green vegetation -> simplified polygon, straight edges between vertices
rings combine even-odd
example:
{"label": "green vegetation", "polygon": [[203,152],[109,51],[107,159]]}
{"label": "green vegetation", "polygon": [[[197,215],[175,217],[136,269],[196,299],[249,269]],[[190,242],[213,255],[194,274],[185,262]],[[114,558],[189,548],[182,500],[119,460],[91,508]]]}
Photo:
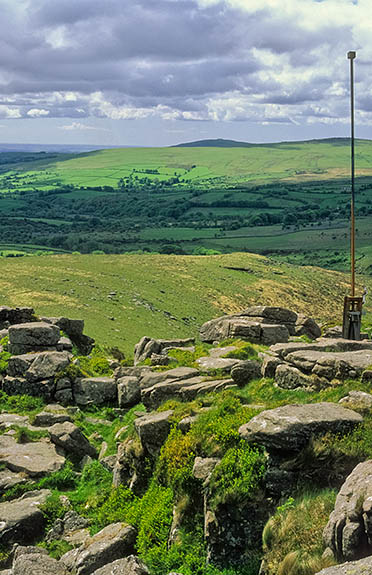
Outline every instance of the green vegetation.
{"label": "green vegetation", "polygon": [[40,411],[44,405],[44,401],[38,397],[32,397],[27,395],[23,395],[9,396],[4,392],[0,390],[0,412],[15,413],[22,415],[31,415]]}
{"label": "green vegetation", "polygon": [[[40,315],[54,316],[65,315],[74,318],[85,318],[86,333],[96,338],[98,343],[105,348],[116,346],[128,359],[132,357],[134,344],[144,335],[158,338],[187,337],[195,336],[201,323],[225,313],[234,313],[251,305],[281,305],[326,321],[341,323],[343,299],[348,289],[349,277],[343,274],[315,268],[305,268],[274,261],[267,257],[241,253],[216,256],[130,255],[65,255],[30,258],[5,259],[1,261],[0,296],[3,304],[13,306],[32,305]],[[367,299],[366,310],[369,314],[371,309]],[[372,317],[367,315],[363,318],[371,323]],[[366,282],[372,289],[372,282]]]}
{"label": "green vegetation", "polygon": [[[305,142],[227,147],[116,149],[77,155],[48,155],[44,158],[16,153],[14,162],[9,154],[0,154],[1,167],[0,176],[0,256],[17,259],[31,253],[43,254],[53,251],[83,253],[161,252],[197,255],[237,251],[246,251],[275,254],[279,257],[302,264],[322,263],[334,269],[346,269],[348,248],[349,144],[346,139]],[[372,197],[371,141],[358,140],[356,148],[358,163],[357,193],[358,239],[358,254],[362,260],[371,242]]]}
{"label": "green vegetation", "polygon": [[263,534],[263,543],[265,554],[265,564],[269,575],[313,575],[324,568],[334,564],[328,559],[321,558],[324,550],[322,537],[322,533],[334,505],[336,494],[334,490],[329,489],[321,491],[315,491],[292,498],[278,508],[275,514],[266,525]]}

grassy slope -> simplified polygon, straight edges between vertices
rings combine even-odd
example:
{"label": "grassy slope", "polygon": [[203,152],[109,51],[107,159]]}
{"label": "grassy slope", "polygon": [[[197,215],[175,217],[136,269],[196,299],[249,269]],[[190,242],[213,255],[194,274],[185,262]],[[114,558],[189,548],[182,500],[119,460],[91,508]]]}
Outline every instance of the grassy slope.
{"label": "grassy slope", "polygon": [[[252,304],[280,305],[324,319],[340,322],[343,297],[347,291],[346,276],[340,273],[273,262],[269,259],[258,255],[235,253],[221,256],[125,255],[121,256],[95,255],[80,256],[66,255],[0,260],[0,297],[3,305],[32,305],[39,315],[46,314],[53,315],[64,314],[71,317],[85,319],[87,332],[103,344],[117,345],[129,355],[134,345],[144,334],[154,337],[183,337],[196,335],[198,327],[205,321],[222,314],[236,312]],[[235,271],[227,267],[244,268],[248,271]],[[110,292],[116,292],[116,296],[109,298]]]}

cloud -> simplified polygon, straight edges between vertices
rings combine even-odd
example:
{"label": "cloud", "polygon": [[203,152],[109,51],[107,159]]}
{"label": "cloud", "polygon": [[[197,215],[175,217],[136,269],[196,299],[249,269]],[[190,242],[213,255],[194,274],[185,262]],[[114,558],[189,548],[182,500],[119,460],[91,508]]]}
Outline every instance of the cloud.
{"label": "cloud", "polygon": [[48,116],[49,114],[49,110],[35,108],[31,108],[33,109],[28,110],[27,115],[31,117],[39,117]]}
{"label": "cloud", "polygon": [[67,131],[72,131],[97,130],[101,130],[101,128],[99,128],[81,123],[79,122],[72,122],[71,124],[67,125],[59,126],[59,129]]}
{"label": "cloud", "polygon": [[70,118],[73,122],[60,128],[67,130],[97,129],[78,120],[94,117],[114,120],[141,120],[149,118],[168,120],[233,122],[246,121],[265,124],[286,123],[304,124],[345,122],[348,115],[348,67],[345,53],[350,49],[357,49],[357,104],[360,108],[359,117],[368,123],[372,108],[372,83],[369,64],[372,58],[372,16],[369,0],[324,0],[320,2],[313,0],[205,0],[62,0],[53,3],[48,0],[18,1],[0,0],[0,118]]}

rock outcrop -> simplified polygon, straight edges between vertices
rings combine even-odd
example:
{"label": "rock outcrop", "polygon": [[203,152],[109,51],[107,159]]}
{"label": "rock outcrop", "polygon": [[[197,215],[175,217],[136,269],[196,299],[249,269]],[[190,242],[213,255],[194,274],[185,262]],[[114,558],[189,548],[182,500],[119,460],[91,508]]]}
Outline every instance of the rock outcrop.
{"label": "rock outcrop", "polygon": [[33,541],[41,534],[44,527],[45,521],[44,515],[39,507],[46,502],[47,497],[51,495],[50,490],[41,490],[39,491],[32,491],[27,493],[20,498],[9,502],[0,503],[0,544],[21,543],[28,543]]}
{"label": "rock outcrop", "polygon": [[149,575],[150,572],[146,566],[138,557],[132,555],[123,559],[120,559],[108,564],[94,572],[92,575]]}
{"label": "rock outcrop", "polygon": [[50,427],[48,431],[52,442],[63,449],[67,453],[81,459],[86,456],[97,458],[97,450],[91,445],[89,441],[79,428],[71,422],[65,422],[63,423],[57,423]]}
{"label": "rock outcrop", "polygon": [[361,415],[338,404],[324,402],[315,404],[295,404],[264,411],[239,428],[239,433],[242,438],[250,443],[255,443],[265,446],[268,451],[295,452],[303,448],[312,436],[328,432],[339,433],[345,433],[363,421]]}
{"label": "rock outcrop", "polygon": [[255,306],[245,310],[238,314],[224,316],[207,322],[200,328],[200,337],[202,341],[210,342],[219,341],[230,338],[241,338],[256,343],[260,343],[268,345],[274,344],[280,342],[287,342],[290,335],[306,335],[313,339],[320,337],[321,333],[319,326],[312,319],[283,308],[260,306]]}
{"label": "rock outcrop", "polygon": [[134,360],[135,365],[144,361],[147,359],[151,359],[152,355],[166,355],[167,350],[174,348],[183,348],[191,346],[195,343],[195,338],[166,340],[164,339],[155,339],[145,336],[139,342],[135,347]]}
{"label": "rock outcrop", "polygon": [[321,339],[310,344],[295,342],[273,345],[265,355],[262,367],[262,376],[267,377],[274,377],[279,386],[286,389],[306,388],[318,390],[328,386],[334,380],[360,379],[365,371],[372,363],[372,341],[353,341],[341,339]]}
{"label": "rock outcrop", "polygon": [[42,441],[26,443],[17,443],[15,439],[10,435],[2,435],[0,438],[0,463],[5,464],[6,468],[12,472],[23,473],[30,478],[39,478],[59,470],[62,468],[65,462],[65,458],[57,452],[55,446],[48,441]]}
{"label": "rock outcrop", "polygon": [[68,552],[61,557],[61,562],[66,565],[67,569],[78,575],[90,575],[99,569],[119,559],[121,559],[133,553],[136,531],[132,526],[121,523],[115,523],[107,526],[95,535],[91,537],[81,546]]}
{"label": "rock outcrop", "polygon": [[334,510],[324,531],[324,543],[330,548],[337,559],[343,561],[352,561],[372,554],[372,459],[356,466],[341,488],[337,497]]}
{"label": "rock outcrop", "polygon": [[372,575],[372,557],[368,557],[354,562],[348,562],[338,565],[327,568],[320,571],[315,575]]}

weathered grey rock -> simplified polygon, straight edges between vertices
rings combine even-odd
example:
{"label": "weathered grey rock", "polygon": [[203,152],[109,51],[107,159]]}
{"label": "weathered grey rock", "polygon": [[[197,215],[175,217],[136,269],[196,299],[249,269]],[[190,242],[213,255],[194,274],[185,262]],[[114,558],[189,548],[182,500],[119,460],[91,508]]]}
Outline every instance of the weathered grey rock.
{"label": "weathered grey rock", "polygon": [[24,444],[16,442],[14,438],[8,435],[0,436],[0,463],[4,463],[9,470],[16,472],[24,472],[30,477],[41,477],[59,470],[62,468],[65,462],[65,458],[57,453],[55,446],[46,441],[32,442]]}
{"label": "weathered grey rock", "polygon": [[64,449],[64,451],[80,458],[80,459],[87,455],[93,458],[97,458],[97,450],[91,445],[89,441],[79,428],[71,422],[65,422],[63,423],[58,423],[49,428],[49,432],[51,440],[54,444]]}
{"label": "weathered grey rock", "polygon": [[306,335],[312,338],[320,336],[320,330],[315,321],[302,315],[298,315],[294,312],[283,308],[279,308],[263,306],[255,306],[234,315],[224,316],[207,322],[201,327],[200,334],[202,341],[214,342],[233,337],[240,337],[253,342],[269,344],[279,342],[287,342],[289,335]]}
{"label": "weathered grey rock", "polygon": [[263,354],[263,361],[261,367],[261,373],[263,377],[272,379],[274,378],[277,367],[284,362],[276,355],[268,354]]}
{"label": "weathered grey rock", "polygon": [[314,340],[321,337],[321,330],[319,326],[314,319],[307,317],[303,314],[299,314],[296,321],[295,328],[295,335],[300,336],[304,335]]}
{"label": "weathered grey rock", "polygon": [[231,379],[211,380],[207,380],[201,376],[183,380],[167,380],[142,390],[141,397],[143,404],[149,409],[156,409],[165,401],[171,399],[176,399],[182,401],[191,401],[200,395],[216,391],[220,391],[230,386],[235,383]]}
{"label": "weathered grey rock", "polygon": [[60,330],[55,326],[42,322],[34,322],[10,326],[9,331],[9,351],[13,354],[22,354],[31,351],[36,351],[47,350],[55,348],[60,338]]}
{"label": "weathered grey rock", "polygon": [[153,368],[147,365],[145,366],[120,366],[116,368],[113,375],[115,380],[117,380],[123,377],[136,377],[140,380],[147,372],[152,372]]}
{"label": "weathered grey rock", "polygon": [[342,326],[336,326],[326,329],[323,335],[324,338],[329,338],[333,339],[337,338],[341,338],[343,337],[343,333]]}
{"label": "weathered grey rock", "polygon": [[372,554],[372,459],[356,466],[341,488],[337,497],[334,510],[331,514],[323,535],[326,546],[330,548],[337,559],[343,561],[351,561]]}
{"label": "weathered grey rock", "polygon": [[315,575],[372,575],[372,557],[368,557],[358,561],[352,562],[348,562],[338,565],[327,568],[320,571]]}
{"label": "weathered grey rock", "polygon": [[71,422],[71,417],[61,405],[55,404],[45,406],[43,411],[35,415],[33,422],[34,426],[48,427],[58,423]]}
{"label": "weathered grey rock", "polygon": [[344,407],[348,407],[352,409],[364,410],[368,410],[372,408],[372,395],[368,393],[360,391],[350,391],[347,396],[339,400],[339,403],[343,405]]}
{"label": "weathered grey rock", "polygon": [[34,311],[32,308],[22,307],[12,308],[5,306],[0,306],[0,329],[7,329],[10,325],[33,322],[34,317]]}
{"label": "weathered grey rock", "polygon": [[181,420],[178,422],[177,426],[179,430],[183,433],[187,433],[190,429],[193,424],[194,423],[195,423],[198,418],[198,415],[191,415],[185,417]]}
{"label": "weathered grey rock", "polygon": [[60,338],[58,342],[58,346],[64,351],[67,351],[72,352],[73,348],[73,344],[71,340],[67,337],[64,337],[64,336]]}
{"label": "weathered grey rock", "polygon": [[372,341],[359,341],[340,339],[330,339],[322,338],[309,344],[304,342],[293,342],[281,344],[281,343],[271,346],[270,352],[275,354],[282,358],[286,358],[288,354],[303,350],[310,351],[310,350],[329,353],[362,351],[372,351]]}
{"label": "weathered grey rock", "polygon": [[88,539],[80,548],[69,551],[61,557],[61,562],[65,564],[68,569],[79,575],[90,575],[99,569],[116,560],[130,555],[133,551],[136,534],[135,530],[132,526],[121,523],[116,523],[109,525],[95,535]]}
{"label": "weathered grey rock", "polygon": [[26,379],[31,382],[54,378],[57,373],[65,369],[70,363],[72,355],[67,351],[57,352],[47,352],[36,353],[31,365],[25,374]]}
{"label": "weathered grey rock", "polygon": [[286,389],[295,389],[303,387],[308,388],[312,387],[314,384],[313,380],[307,375],[304,374],[297,368],[287,364],[280,364],[277,368],[275,372],[275,380],[279,387]]}
{"label": "weathered grey rock", "polygon": [[27,543],[36,539],[41,533],[45,522],[43,514],[40,510],[40,505],[44,504],[47,498],[52,493],[48,490],[42,490],[25,493],[21,498],[8,502],[0,503],[0,544],[21,543]]}
{"label": "weathered grey rock", "polygon": [[266,319],[265,323],[280,324],[286,325],[287,324],[295,324],[298,317],[296,313],[292,311],[285,308],[278,307],[262,306],[252,306],[246,309],[241,312],[241,315],[249,317],[262,318]]}
{"label": "weathered grey rock", "polygon": [[108,564],[94,572],[93,575],[149,575],[150,572],[146,566],[138,557],[132,555],[123,559],[120,559]]}
{"label": "weathered grey rock", "polygon": [[115,466],[116,462],[116,455],[110,455],[103,457],[100,461],[101,465],[110,472],[113,473],[114,471]]}
{"label": "weathered grey rock", "polygon": [[221,358],[219,357],[224,357],[228,354],[232,352],[236,352],[238,349],[236,346],[232,345],[228,346],[220,347],[210,349],[209,352],[210,357]]}
{"label": "weathered grey rock", "polygon": [[37,547],[33,545],[19,545],[17,542],[13,547],[12,560],[13,558],[13,564],[20,556],[30,554],[39,554],[48,555],[47,551],[41,547]]}
{"label": "weathered grey rock", "polygon": [[142,389],[153,386],[158,383],[164,382],[167,380],[185,380],[199,375],[199,371],[194,368],[184,367],[176,368],[162,372],[157,372],[149,371],[144,374],[140,380],[140,385]]}
{"label": "weathered grey rock", "polygon": [[372,364],[372,350],[361,350],[333,352],[325,351],[307,350],[302,350],[287,354],[286,361],[292,364],[303,371],[311,372],[315,374],[328,379],[328,380],[337,379],[343,380],[351,378],[360,377],[365,369]]}
{"label": "weathered grey rock", "polygon": [[0,493],[4,492],[8,489],[16,485],[21,484],[26,482],[27,476],[23,473],[16,473],[6,469],[0,471]]}
{"label": "weathered grey rock", "polygon": [[63,539],[70,542],[74,540],[75,543],[79,542],[81,544],[85,542],[89,536],[89,532],[87,528],[90,522],[73,510],[68,510],[62,519],[61,517],[55,521],[52,527],[48,532],[46,536],[46,541],[51,541],[59,539]]}
{"label": "weathered grey rock", "polygon": [[261,376],[261,365],[258,361],[250,360],[245,360],[247,361],[242,361],[231,369],[231,377],[236,384],[240,386],[243,386],[255,379],[259,379]]}
{"label": "weathered grey rock", "polygon": [[21,427],[29,425],[29,418],[26,416],[22,416],[17,414],[5,413],[0,413],[0,429],[5,430],[12,426],[17,426]]}
{"label": "weathered grey rock", "polygon": [[84,320],[80,320],[63,317],[45,317],[47,318],[42,318],[42,320],[53,325],[58,326],[58,328],[68,335],[71,340],[78,348],[82,355],[88,355],[92,351],[94,344],[94,340],[88,336],[84,335],[83,331],[84,329]]}
{"label": "weathered grey rock", "polygon": [[118,404],[120,408],[127,407],[131,407],[135,405],[141,401],[141,390],[139,380],[137,377],[123,377],[117,380],[118,394]]}
{"label": "weathered grey rock", "polygon": [[194,462],[193,471],[193,476],[197,479],[202,480],[203,482],[209,479],[213,471],[216,466],[220,461],[220,459],[212,457],[208,458],[196,457]]}
{"label": "weathered grey rock", "polygon": [[139,436],[142,445],[145,450],[152,455],[158,454],[169,433],[171,428],[171,424],[170,420],[173,414],[173,409],[158,413],[150,413],[135,420],[135,428]]}
{"label": "weathered grey rock", "polygon": [[260,343],[266,345],[270,345],[274,344],[278,342],[284,342],[288,341],[289,336],[289,332],[288,328],[284,325],[277,325],[261,324]]}
{"label": "weathered grey rock", "polygon": [[152,354],[159,354],[166,349],[185,347],[189,346],[195,342],[194,338],[182,339],[167,340],[159,339],[155,339],[145,336],[138,343],[135,347],[134,360],[135,365],[151,357]]}
{"label": "weathered grey rock", "polygon": [[14,377],[6,376],[3,380],[2,390],[9,395],[22,395],[27,394],[36,397],[41,397],[48,402],[53,400],[55,385],[54,380],[50,379],[33,382],[31,382],[24,378],[20,377]]}
{"label": "weathered grey rock", "polygon": [[107,377],[94,377],[90,378],[84,378],[73,383],[73,393],[76,404],[82,406],[95,405],[99,405],[116,402],[117,398],[117,387],[114,379]]}
{"label": "weathered grey rock", "polygon": [[232,358],[210,357],[202,357],[195,360],[202,372],[206,372],[218,370],[228,373],[230,372],[232,368],[240,363],[239,359]]}
{"label": "weathered grey rock", "polygon": [[324,403],[299,405],[295,404],[264,411],[239,428],[239,432],[241,437],[251,443],[257,443],[263,445],[270,451],[295,452],[304,447],[309,440],[311,436],[328,432],[343,433],[361,423],[363,419],[361,415],[338,404],[322,402]]}
{"label": "weathered grey rock", "polygon": [[49,556],[44,554],[40,549],[38,553],[26,554],[19,556],[13,564],[12,573],[14,575],[69,575],[66,569],[61,563]]}

